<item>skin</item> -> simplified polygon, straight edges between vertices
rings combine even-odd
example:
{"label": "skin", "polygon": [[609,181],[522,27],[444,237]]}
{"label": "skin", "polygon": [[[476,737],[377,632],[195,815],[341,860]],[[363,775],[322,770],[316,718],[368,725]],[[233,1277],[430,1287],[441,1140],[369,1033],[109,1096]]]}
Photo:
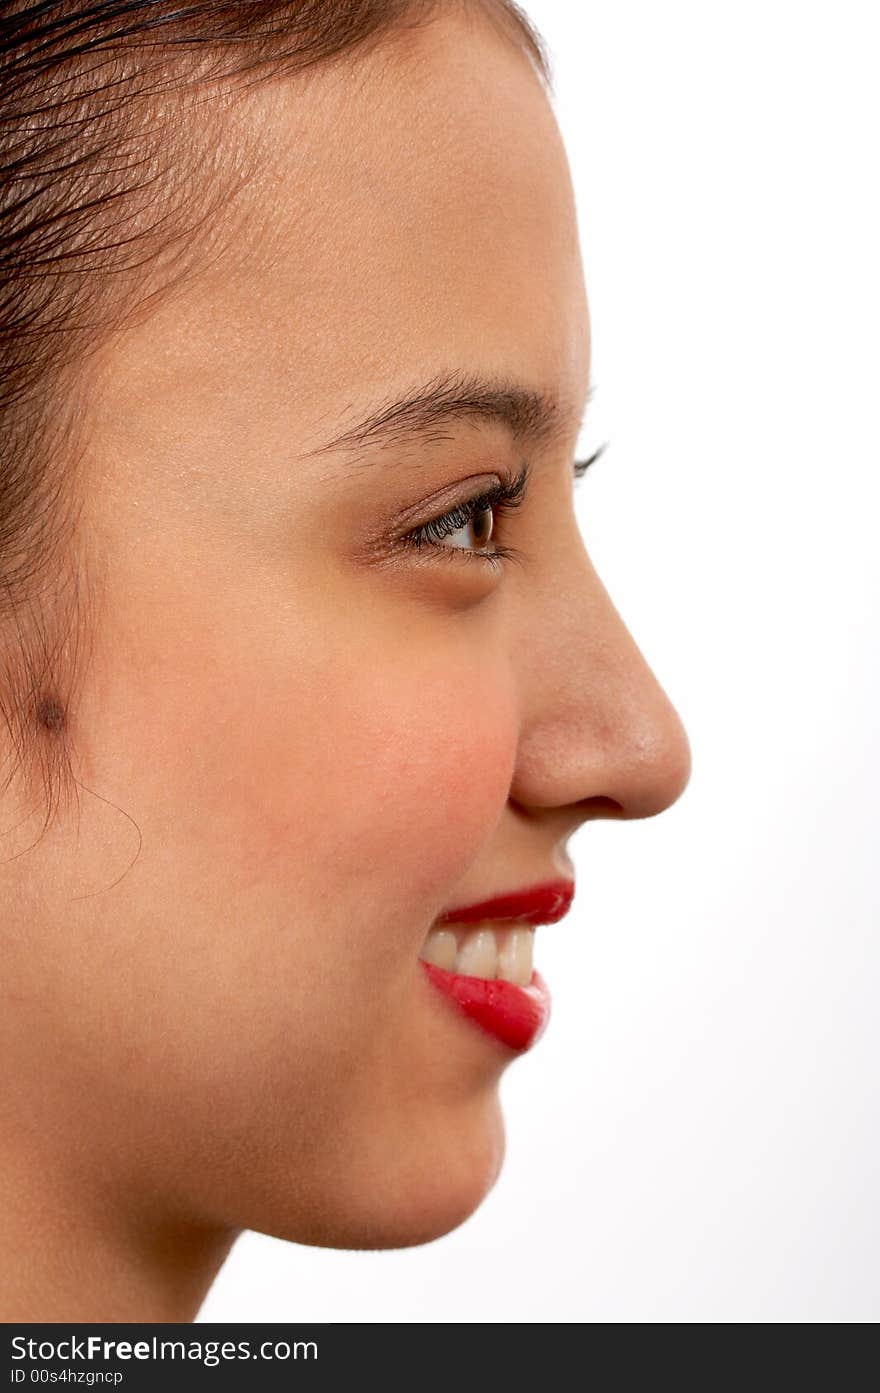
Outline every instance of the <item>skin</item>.
{"label": "skin", "polygon": [[[109,341],[93,364],[91,444],[85,470],[84,544],[105,577],[92,656],[77,716],[82,808],[39,842],[4,807],[5,963],[0,1214],[6,1319],[191,1320],[237,1234],[247,1227],[312,1245],[381,1247],[425,1243],[463,1222],[494,1184],[504,1153],[497,1083],[514,1055],[454,1012],[427,981],[417,959],[430,925],[444,909],[573,872],[566,842],[588,818],[653,816],[677,799],[688,779],[690,759],[684,729],[592,569],[574,518],[571,464],[589,385],[589,324],[568,166],[551,107],[525,56],[483,23],[451,12],[360,60],[356,85],[347,62],[253,91],[235,119],[268,133],[262,174],[242,195],[238,251]],[[427,441],[312,453],[384,399],[450,370],[500,374],[552,392],[574,412],[557,440],[533,446],[527,503],[498,523],[496,538],[519,549],[518,565],[385,549],[399,518],[422,524],[520,465],[523,452],[500,423],[452,420]]]}

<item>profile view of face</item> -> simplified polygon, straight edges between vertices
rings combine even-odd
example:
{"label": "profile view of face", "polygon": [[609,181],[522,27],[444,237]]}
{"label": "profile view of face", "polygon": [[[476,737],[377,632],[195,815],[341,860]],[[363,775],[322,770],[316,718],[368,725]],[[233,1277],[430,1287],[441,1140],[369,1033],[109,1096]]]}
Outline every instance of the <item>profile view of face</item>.
{"label": "profile view of face", "polygon": [[[33,846],[35,822],[3,830],[4,874],[14,908],[4,972],[14,985],[0,1028],[18,1126],[5,1163],[34,1234],[62,1227],[68,1244],[101,1256],[67,1275],[61,1255],[40,1317],[164,1317],[198,1303],[234,1235],[247,1227],[301,1243],[351,1248],[424,1244],[462,1223],[490,1191],[504,1158],[498,1082],[522,1052],[439,987],[422,955],[463,976],[529,978],[526,939],[493,957],[486,922],[456,925],[454,943],[428,936],[448,910],[575,877],[567,840],[589,818],[653,816],[674,801],[687,783],[690,751],[680,722],[594,572],[575,521],[572,464],[590,383],[589,323],[569,169],[551,104],[527,56],[472,8],[454,7],[360,55],[253,88],[228,109],[222,139],[260,141],[260,171],[231,205],[228,255],[206,262],[172,294],[110,336],[89,365],[89,449],[81,467],[81,545],[101,578],[91,656],[77,710],[81,805]],[[527,463],[527,486],[514,506],[454,511],[517,476]]]}

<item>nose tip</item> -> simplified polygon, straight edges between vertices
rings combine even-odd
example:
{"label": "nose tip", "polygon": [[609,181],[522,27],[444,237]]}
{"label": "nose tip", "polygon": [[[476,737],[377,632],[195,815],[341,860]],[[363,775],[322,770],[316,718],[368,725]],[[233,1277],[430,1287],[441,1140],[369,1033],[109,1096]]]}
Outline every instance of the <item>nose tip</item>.
{"label": "nose tip", "polygon": [[609,794],[619,806],[624,818],[649,818],[663,812],[678,800],[689,783],[692,766],[691,746],[679,714],[651,673],[650,680],[655,688],[655,696],[647,711],[643,704],[637,718],[618,728],[613,746],[609,746],[606,782]]}
{"label": "nose tip", "polygon": [[637,819],[653,817],[670,807],[683,793],[691,776],[692,756],[690,743],[680,716],[631,640],[626,677],[616,664],[591,666],[590,681],[581,684],[576,705],[569,694],[559,706],[550,701],[522,741],[512,795],[522,806],[567,808],[569,818],[578,822],[593,818]]}
{"label": "nose tip", "polygon": [[526,669],[527,719],[523,729],[512,796],[522,806],[564,809],[569,822],[604,817],[632,819],[653,817],[673,805],[685,790],[691,776],[692,752],[684,724],[587,560],[580,558],[578,575],[584,584],[566,591],[553,610],[560,623],[542,630],[546,637],[535,645]]}

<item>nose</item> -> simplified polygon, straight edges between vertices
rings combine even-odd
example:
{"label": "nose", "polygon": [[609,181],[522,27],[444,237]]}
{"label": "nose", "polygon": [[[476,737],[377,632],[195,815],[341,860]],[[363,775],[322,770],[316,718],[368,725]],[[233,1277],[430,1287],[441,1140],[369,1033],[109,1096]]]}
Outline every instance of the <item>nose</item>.
{"label": "nose", "polygon": [[570,826],[592,817],[645,818],[661,813],[683,793],[691,773],[691,751],[683,724],[621,618],[590,562],[579,535],[563,571],[558,567],[530,592],[526,634],[520,633],[516,659],[521,699],[521,731],[510,797],[525,809],[566,809]]}

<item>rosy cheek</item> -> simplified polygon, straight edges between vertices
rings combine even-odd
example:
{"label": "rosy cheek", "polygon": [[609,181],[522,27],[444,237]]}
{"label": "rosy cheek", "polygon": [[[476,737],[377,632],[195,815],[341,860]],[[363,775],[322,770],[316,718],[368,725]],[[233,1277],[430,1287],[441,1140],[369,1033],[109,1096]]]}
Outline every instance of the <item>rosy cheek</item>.
{"label": "rosy cheek", "polygon": [[232,790],[241,824],[232,842],[242,855],[241,874],[258,861],[274,866],[273,876],[300,877],[303,893],[381,906],[418,916],[443,902],[492,836],[507,800],[515,759],[515,722],[510,690],[490,667],[455,671],[437,664],[416,676],[407,668],[351,672],[325,684],[318,700],[313,690],[267,704],[264,690],[259,727],[251,727],[234,761],[245,774]]}
{"label": "rosy cheek", "polygon": [[[262,627],[230,624],[215,638],[193,646],[187,633],[211,634],[208,624],[184,608],[167,607],[169,619],[144,631],[144,670],[125,691],[118,723],[125,754],[136,731],[144,756],[137,761],[135,817],[144,822],[146,845],[171,835],[176,859],[190,863],[174,870],[175,883],[209,884],[224,905],[240,894],[266,898],[269,918],[295,901],[306,915],[326,918],[330,904],[347,920],[357,906],[369,904],[374,919],[389,914],[416,926],[437,911],[492,837],[504,810],[514,769],[517,721],[507,666],[468,640],[414,631],[407,640],[361,623],[342,633],[337,616],[299,631],[287,622]],[[226,633],[234,626],[239,639],[231,644]],[[175,634],[174,615],[187,619]]]}
{"label": "rosy cheek", "polygon": [[438,671],[427,692],[423,685],[400,685],[383,696],[374,692],[352,723],[351,761],[356,761],[361,750],[361,783],[356,803],[349,802],[344,820],[352,837],[357,839],[363,854],[362,869],[380,863],[393,868],[418,904],[444,898],[491,838],[507,800],[515,757],[515,730],[510,699],[504,687],[488,673],[481,682],[469,673],[466,682]]}

